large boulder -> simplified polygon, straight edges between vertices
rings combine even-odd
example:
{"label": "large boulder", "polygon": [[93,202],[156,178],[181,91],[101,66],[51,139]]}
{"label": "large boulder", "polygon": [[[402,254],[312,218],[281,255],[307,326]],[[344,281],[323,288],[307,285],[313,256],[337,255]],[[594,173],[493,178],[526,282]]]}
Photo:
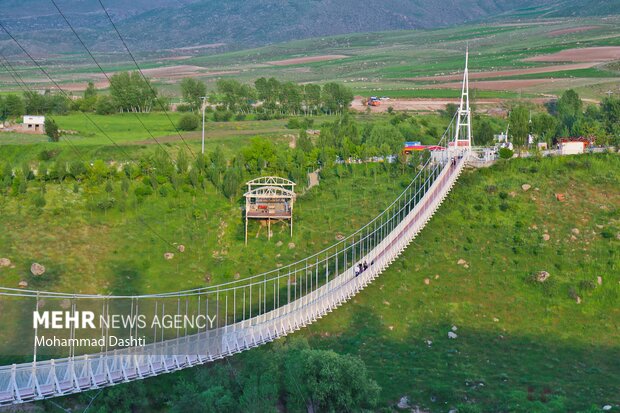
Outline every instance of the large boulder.
{"label": "large boulder", "polygon": [[33,275],[36,276],[40,276],[44,274],[46,270],[44,266],[42,264],[36,263],[32,263],[30,270]]}

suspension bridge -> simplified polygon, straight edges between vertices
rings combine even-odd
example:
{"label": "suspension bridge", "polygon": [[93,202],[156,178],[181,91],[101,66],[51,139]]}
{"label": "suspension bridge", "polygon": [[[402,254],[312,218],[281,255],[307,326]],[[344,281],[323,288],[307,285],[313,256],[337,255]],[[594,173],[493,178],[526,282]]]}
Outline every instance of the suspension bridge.
{"label": "suspension bridge", "polygon": [[[48,327],[34,323],[32,330],[19,340],[19,346],[32,348],[32,361],[0,367],[0,405],[8,405],[72,394],[142,379],[214,361],[269,342],[293,332],[315,321],[337,308],[363,289],[389,267],[421,231],[449,193],[472,154],[472,138],[467,61],[466,55],[461,101],[457,112],[437,145],[445,149],[435,151],[420,166],[418,173],[400,195],[378,216],[346,238],[311,256],[268,272],[217,285],[168,293],[133,296],[74,294],[0,287],[0,303],[19,308],[20,314],[30,320],[35,312],[58,311],[73,319],[86,312],[97,314],[101,322],[94,330],[81,328],[77,322],[62,330],[69,347],[63,347],[65,355],[45,354],[42,347],[47,335],[55,332]],[[121,323],[109,320],[120,314],[138,322]],[[127,346],[110,345],[110,337],[121,337]],[[165,319],[185,321],[165,326],[160,321]],[[10,314],[4,311],[3,321],[9,323]]]}

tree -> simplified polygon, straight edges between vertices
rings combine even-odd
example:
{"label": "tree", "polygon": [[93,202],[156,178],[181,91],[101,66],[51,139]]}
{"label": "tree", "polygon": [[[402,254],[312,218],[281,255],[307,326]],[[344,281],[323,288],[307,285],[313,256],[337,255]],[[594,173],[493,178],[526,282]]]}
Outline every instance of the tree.
{"label": "tree", "polygon": [[527,136],[528,136],[530,127],[529,122],[529,110],[525,106],[517,105],[510,113],[509,118],[511,139],[515,146],[525,146],[527,143]]}
{"label": "tree", "polygon": [[22,116],[25,114],[25,108],[23,100],[19,96],[12,94],[8,94],[3,100],[3,107],[4,105],[3,111],[6,115],[6,117],[10,117],[14,118]]}
{"label": "tree", "polygon": [[241,170],[235,167],[227,168],[223,178],[223,182],[222,189],[224,196],[232,200],[236,195],[238,190],[241,183],[242,177]]}
{"label": "tree", "polygon": [[60,138],[61,134],[61,133],[58,126],[54,120],[49,117],[45,119],[45,125],[44,123],[45,131],[46,134],[49,138],[50,142],[58,142]]}
{"label": "tree", "polygon": [[86,99],[96,99],[97,95],[97,90],[93,82],[89,81],[87,84],[87,87],[84,92],[83,98]]}
{"label": "tree", "polygon": [[191,113],[187,113],[182,116],[177,125],[177,129],[184,131],[192,131],[197,129],[199,125],[199,121],[197,116]]}
{"label": "tree", "polygon": [[98,115],[107,115],[112,114],[118,111],[118,108],[115,103],[112,97],[106,95],[104,96],[99,96],[95,106],[95,110]]}
{"label": "tree", "polygon": [[371,408],[376,405],[380,390],[376,382],[369,378],[364,364],[360,358],[349,355],[340,355],[330,350],[316,350],[305,349],[294,351],[290,351],[285,362],[285,385],[290,399],[305,407],[309,411],[317,412],[322,411],[330,412],[351,411],[358,411],[364,408]]}
{"label": "tree", "polygon": [[494,140],[494,136],[495,132],[489,120],[485,119],[480,121],[478,125],[474,139],[476,145],[486,146],[492,144]]}
{"label": "tree", "polygon": [[337,83],[331,82],[324,85],[322,96],[324,108],[330,113],[342,114],[347,109],[353,100],[353,92],[347,87]]}
{"label": "tree", "polygon": [[614,98],[608,97],[603,100],[601,108],[601,115],[606,129],[608,133],[612,135],[614,139],[620,139],[620,98]]}
{"label": "tree", "polygon": [[195,111],[200,110],[202,102],[201,98],[206,96],[206,85],[202,81],[192,78],[184,78],[181,82],[181,90],[183,98],[191,107]]}
{"label": "tree", "polygon": [[152,86],[147,78],[143,78],[139,71],[133,72],[120,72],[113,75],[110,79],[110,94],[116,107],[122,111],[133,112],[149,112],[157,101],[157,90]]}
{"label": "tree", "polygon": [[550,144],[553,137],[554,137],[557,130],[558,122],[556,118],[552,116],[547,113],[536,113],[532,118],[532,132],[540,139]]}
{"label": "tree", "polygon": [[574,90],[570,89],[563,93],[558,101],[557,106],[558,117],[560,121],[560,128],[565,128],[571,134],[576,133],[573,129],[575,124],[583,115],[583,104],[578,94]]}

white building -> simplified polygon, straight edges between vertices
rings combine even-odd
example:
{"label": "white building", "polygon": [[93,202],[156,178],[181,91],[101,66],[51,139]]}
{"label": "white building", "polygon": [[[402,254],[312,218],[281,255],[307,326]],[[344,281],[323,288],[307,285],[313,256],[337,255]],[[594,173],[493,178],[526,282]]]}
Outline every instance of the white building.
{"label": "white building", "polygon": [[22,128],[24,132],[35,132],[35,133],[44,131],[45,116],[37,116],[25,115],[23,117]]}
{"label": "white building", "polygon": [[574,141],[570,142],[562,142],[559,144],[560,150],[560,155],[571,155],[580,154],[584,153],[584,149],[585,145],[584,142],[578,141]]}

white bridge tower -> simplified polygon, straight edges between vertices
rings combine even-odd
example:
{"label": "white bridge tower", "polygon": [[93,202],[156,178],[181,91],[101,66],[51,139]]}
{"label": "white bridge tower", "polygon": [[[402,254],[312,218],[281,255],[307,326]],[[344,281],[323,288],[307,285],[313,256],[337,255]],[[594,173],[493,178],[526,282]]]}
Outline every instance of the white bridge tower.
{"label": "white bridge tower", "polygon": [[471,149],[472,144],[471,121],[471,113],[469,99],[468,59],[468,47],[466,53],[461,98],[459,108],[457,114],[457,120],[454,144],[456,148],[454,149],[463,148]]}

